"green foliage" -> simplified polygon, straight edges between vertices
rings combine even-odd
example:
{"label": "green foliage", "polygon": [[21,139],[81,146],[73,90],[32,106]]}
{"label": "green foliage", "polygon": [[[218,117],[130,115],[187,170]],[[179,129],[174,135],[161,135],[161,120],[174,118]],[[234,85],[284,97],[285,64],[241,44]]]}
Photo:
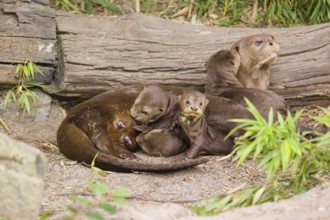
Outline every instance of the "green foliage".
{"label": "green foliage", "polygon": [[37,87],[43,87],[43,83],[28,81],[25,80],[30,80],[34,78],[36,72],[40,74],[43,74],[39,67],[34,63],[26,59],[16,65],[16,76],[18,80],[17,84],[11,89],[6,92],[4,99],[5,108],[11,100],[18,103],[18,108],[29,114],[30,114],[31,110],[31,102],[36,103],[38,99],[38,97],[34,92],[30,90],[30,88]]}
{"label": "green foliage", "polygon": [[[196,15],[200,21],[213,24],[218,24],[222,26],[236,25],[263,26],[285,26],[326,23],[330,20],[330,0],[258,0],[258,6],[255,12],[257,16],[255,21],[252,17],[253,9],[253,1],[239,0],[192,0],[194,1],[186,0],[144,0],[140,2],[141,12],[163,16],[167,18],[187,7],[188,7],[191,14],[186,13],[185,15],[188,21],[192,18],[192,14]],[[67,10],[92,14],[102,13],[105,9],[110,11],[110,13],[121,14],[120,6],[115,4],[110,0],[56,0],[57,5]],[[135,10],[135,0],[129,1],[128,0],[121,3],[127,5],[131,4],[132,9]]]}
{"label": "green foliage", "polygon": [[95,166],[95,160],[98,154],[96,154],[91,164],[90,173],[88,183],[88,189],[95,197],[95,199],[85,196],[71,196],[70,199],[76,204],[73,206],[68,204],[66,208],[72,213],[64,218],[68,220],[75,219],[82,214],[91,219],[102,220],[106,218],[101,214],[104,212],[111,214],[116,213],[116,206],[110,202],[113,202],[119,205],[125,205],[127,202],[127,198],[131,196],[131,194],[129,190],[122,188],[114,189],[111,193],[107,193],[106,185],[95,181],[93,179],[94,172],[105,178],[106,173],[100,169]]}
{"label": "green foliage", "polygon": [[[277,114],[278,119],[275,123],[273,120],[273,111],[270,110],[267,122],[252,104],[246,99],[248,109],[254,117],[254,120],[248,119],[232,119],[232,121],[240,124],[230,132],[227,137],[231,135],[240,128],[245,130],[245,134],[236,141],[234,150],[232,154],[235,155],[233,159],[239,165],[249,158],[258,161],[258,166],[266,170],[267,176],[266,182],[260,186],[253,186],[241,191],[230,194],[224,194],[208,201],[206,205],[190,207],[196,214],[209,215],[214,214],[238,207],[242,207],[285,199],[297,194],[308,190],[320,182],[320,175],[330,172],[330,130],[325,134],[318,134],[317,138],[306,139],[305,136],[312,133],[308,132],[301,133],[296,127],[298,119],[303,111],[298,111],[293,117],[289,112],[284,120],[280,114]],[[325,116],[321,117],[315,117],[315,119],[329,127],[330,123],[330,110],[323,109]]]}
{"label": "green foliage", "polygon": [[120,7],[109,0],[56,0],[56,4],[62,8],[69,11],[81,12],[90,14],[94,14],[97,9],[100,8],[103,10],[105,9],[109,11],[114,13],[121,14],[121,10]]}

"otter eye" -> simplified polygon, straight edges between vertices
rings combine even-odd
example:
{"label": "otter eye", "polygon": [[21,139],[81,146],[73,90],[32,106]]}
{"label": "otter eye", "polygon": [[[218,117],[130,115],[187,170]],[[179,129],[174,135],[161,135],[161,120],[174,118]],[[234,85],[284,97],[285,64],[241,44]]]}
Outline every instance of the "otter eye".
{"label": "otter eye", "polygon": [[190,104],[190,101],[188,100],[185,101],[186,104]]}
{"label": "otter eye", "polygon": [[236,64],[232,61],[229,62],[234,66]]}
{"label": "otter eye", "polygon": [[150,114],[146,111],[141,111],[141,114],[146,115]]}
{"label": "otter eye", "polygon": [[262,40],[258,40],[255,42],[256,46],[260,46],[263,42]]}
{"label": "otter eye", "polygon": [[201,106],[204,104],[201,102],[198,104]]}

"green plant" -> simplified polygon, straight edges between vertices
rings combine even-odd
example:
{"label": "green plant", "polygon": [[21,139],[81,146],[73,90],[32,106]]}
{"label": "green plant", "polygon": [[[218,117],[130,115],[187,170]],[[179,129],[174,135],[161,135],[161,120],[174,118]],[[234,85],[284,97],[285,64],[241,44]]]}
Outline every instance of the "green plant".
{"label": "green plant", "polygon": [[56,0],[56,4],[64,9],[65,9],[69,11],[83,12],[87,12],[89,14],[94,14],[96,9],[100,8],[108,10],[115,13],[121,14],[121,10],[120,7],[109,0]]}
{"label": "green plant", "polygon": [[42,83],[29,81],[30,80],[34,78],[36,72],[40,74],[43,74],[39,67],[34,63],[31,61],[26,60],[28,59],[24,59],[22,62],[17,64],[16,69],[16,76],[18,79],[18,81],[14,87],[6,92],[5,97],[5,106],[6,108],[10,100],[11,101],[17,102],[18,100],[18,108],[23,110],[29,114],[30,114],[31,108],[31,102],[36,103],[38,98],[38,96],[34,93],[36,92],[31,91],[30,88],[37,87],[43,87]]}
{"label": "green plant", "polygon": [[71,196],[70,199],[75,202],[75,206],[67,205],[67,209],[72,213],[64,217],[64,219],[76,219],[82,214],[91,219],[101,220],[105,219],[102,214],[103,213],[98,210],[102,210],[110,214],[114,214],[116,211],[116,207],[110,202],[114,202],[120,205],[125,205],[127,202],[126,198],[128,198],[131,194],[129,190],[123,188],[119,188],[112,191],[112,193],[107,193],[107,190],[105,184],[94,181],[93,178],[94,172],[104,177],[106,174],[105,172],[95,166],[95,160],[98,154],[96,154],[91,164],[90,173],[88,183],[88,190],[92,192],[92,194],[97,198],[93,199],[89,198],[86,196]]}
{"label": "green plant", "polygon": [[[259,167],[266,170],[267,174],[266,182],[260,186],[253,186],[239,192],[221,195],[208,201],[206,205],[190,207],[192,210],[199,214],[208,215],[214,214],[238,207],[243,207],[286,198],[308,190],[321,181],[320,176],[330,171],[330,150],[329,146],[330,140],[330,131],[325,134],[319,134],[316,138],[308,139],[305,138],[308,132],[301,133],[296,127],[297,121],[303,111],[298,111],[293,117],[289,112],[285,119],[279,114],[277,114],[278,119],[275,123],[273,120],[273,111],[270,110],[267,122],[252,104],[246,99],[248,109],[254,117],[254,120],[250,119],[233,119],[230,121],[241,123],[227,135],[229,136],[239,129],[245,129],[245,134],[236,141],[234,150],[232,154],[235,155],[233,159],[239,165],[243,163],[249,157],[258,161]],[[323,117],[316,117],[315,119],[329,127],[330,123],[330,111],[323,109],[327,114]]]}

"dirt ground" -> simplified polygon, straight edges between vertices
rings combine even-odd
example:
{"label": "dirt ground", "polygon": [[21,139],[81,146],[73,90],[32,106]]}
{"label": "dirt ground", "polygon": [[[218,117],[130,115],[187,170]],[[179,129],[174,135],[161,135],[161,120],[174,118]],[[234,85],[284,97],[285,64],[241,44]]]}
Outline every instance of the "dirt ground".
{"label": "dirt ground", "polygon": [[[128,188],[132,193],[132,197],[129,201],[123,212],[112,219],[143,219],[145,218],[137,218],[138,214],[131,212],[135,217],[129,216],[123,217],[130,209],[145,210],[146,207],[154,211],[160,208],[158,214],[165,210],[167,214],[172,211],[179,214],[174,214],[169,218],[165,217],[164,219],[179,219],[180,216],[187,216],[183,219],[188,219],[192,218],[192,213],[181,207],[186,207],[192,204],[198,204],[204,199],[230,191],[239,189],[246,186],[262,183],[264,179],[265,175],[250,161],[239,167],[232,163],[229,158],[214,156],[209,156],[210,161],[205,164],[189,169],[171,173],[123,173],[107,172],[106,177],[102,177],[95,174],[93,178],[107,186],[108,191],[118,188]],[[5,133],[14,138],[28,143],[44,152],[48,159],[48,163],[46,169],[44,198],[42,202],[41,213],[49,211],[51,214],[48,219],[61,219],[68,212],[65,206],[72,203],[69,197],[72,195],[87,195],[86,186],[88,182],[90,169],[87,167],[67,159],[60,154],[56,146],[56,132],[59,125],[65,116],[65,111],[53,100],[49,96],[39,92],[40,101],[37,109],[34,109],[31,115],[25,115],[18,113],[16,107],[12,105],[4,111],[4,105],[1,99],[0,106],[0,117],[11,131],[7,131],[4,125],[1,126],[0,131]],[[155,219],[151,213],[147,219]],[[326,210],[330,217],[330,211],[328,207]],[[143,208],[136,204],[143,204]],[[222,219],[220,216],[213,219]]]}

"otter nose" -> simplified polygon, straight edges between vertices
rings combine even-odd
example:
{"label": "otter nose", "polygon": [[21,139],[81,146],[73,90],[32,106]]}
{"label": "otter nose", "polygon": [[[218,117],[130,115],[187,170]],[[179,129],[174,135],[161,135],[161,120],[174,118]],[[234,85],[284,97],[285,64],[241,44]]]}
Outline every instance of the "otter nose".
{"label": "otter nose", "polygon": [[191,106],[191,110],[196,111],[199,109],[195,106]]}

